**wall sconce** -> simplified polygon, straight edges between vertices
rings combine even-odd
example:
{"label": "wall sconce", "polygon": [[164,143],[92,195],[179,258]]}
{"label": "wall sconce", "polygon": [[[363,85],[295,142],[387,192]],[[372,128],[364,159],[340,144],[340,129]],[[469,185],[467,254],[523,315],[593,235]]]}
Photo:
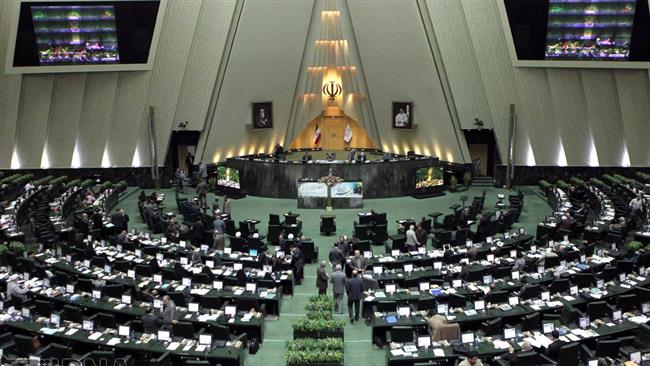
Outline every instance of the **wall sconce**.
{"label": "wall sconce", "polygon": [[340,84],[335,82],[336,81],[329,81],[329,83],[324,85],[322,89],[324,95],[328,96],[330,101],[334,101],[337,96],[341,95],[342,91],[342,88]]}

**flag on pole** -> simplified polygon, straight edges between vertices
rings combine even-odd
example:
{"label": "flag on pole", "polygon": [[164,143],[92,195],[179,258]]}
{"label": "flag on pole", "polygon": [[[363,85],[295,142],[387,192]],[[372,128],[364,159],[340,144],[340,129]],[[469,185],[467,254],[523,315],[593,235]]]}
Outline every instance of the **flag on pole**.
{"label": "flag on pole", "polygon": [[344,137],[344,141],[345,143],[349,143],[351,141],[352,137],[352,130],[350,124],[348,123],[345,130]]}
{"label": "flag on pole", "polygon": [[319,144],[321,137],[321,133],[318,124],[317,125],[315,129],[314,136],[314,144],[317,145]]}

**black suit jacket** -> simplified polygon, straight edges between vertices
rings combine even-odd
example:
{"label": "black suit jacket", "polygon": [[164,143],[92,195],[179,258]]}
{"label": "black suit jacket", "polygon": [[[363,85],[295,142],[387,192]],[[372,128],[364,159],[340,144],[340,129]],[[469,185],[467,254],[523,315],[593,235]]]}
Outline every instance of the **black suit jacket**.
{"label": "black suit jacket", "polygon": [[158,319],[155,315],[151,314],[144,314],[141,319],[144,333],[152,334],[156,334],[158,329],[159,320]]}
{"label": "black suit jacket", "polygon": [[564,344],[565,343],[560,340],[554,340],[548,347],[545,352],[546,356],[553,360],[557,360],[559,356],[559,353],[560,349]]}
{"label": "black suit jacket", "polygon": [[353,301],[361,300],[363,295],[364,287],[363,281],[358,277],[354,277],[349,280],[347,284],[348,300]]}

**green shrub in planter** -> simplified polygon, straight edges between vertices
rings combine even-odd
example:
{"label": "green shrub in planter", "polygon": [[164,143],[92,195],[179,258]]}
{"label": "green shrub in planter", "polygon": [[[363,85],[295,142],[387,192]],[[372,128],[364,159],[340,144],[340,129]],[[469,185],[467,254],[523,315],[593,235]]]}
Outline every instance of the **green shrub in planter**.
{"label": "green shrub in planter", "polygon": [[334,306],[334,299],[327,296],[316,295],[318,296],[313,296],[309,298],[309,303],[305,306],[305,310],[310,311],[324,311],[331,312]]}
{"label": "green shrub in planter", "polygon": [[0,256],[4,256],[5,253],[9,250],[7,245],[2,244],[1,246],[0,244]]}
{"label": "green shrub in planter", "polygon": [[18,254],[22,255],[26,249],[24,244],[20,242],[14,241],[13,241],[9,244],[8,249],[9,251],[15,254]]}
{"label": "green shrub in planter", "polygon": [[315,319],[319,319],[328,320],[333,318],[333,317],[331,309],[326,310],[309,311],[306,313],[306,317],[313,320]]}
{"label": "green shrub in planter", "polygon": [[344,357],[342,351],[316,350],[292,351],[286,350],[285,355],[287,365],[294,365],[327,364],[334,364],[339,365],[343,363]]}
{"label": "green shrub in planter", "polygon": [[643,180],[647,182],[648,181],[650,181],[650,174],[649,174],[642,172],[636,172],[636,176],[637,176]]}
{"label": "green shrub in planter", "polygon": [[574,185],[584,187],[586,184],[582,179],[575,177],[573,177],[569,179]]}
{"label": "green shrub in planter", "polygon": [[641,242],[637,241],[631,241],[626,244],[626,249],[627,247],[628,251],[637,251],[643,247],[643,245]]}
{"label": "green shrub in planter", "polygon": [[551,185],[548,181],[544,180],[540,180],[538,183],[540,190],[545,191],[549,188],[551,187]]}
{"label": "green shrub in planter", "polygon": [[343,351],[344,349],[344,343],[342,339],[338,338],[310,339],[312,338],[303,338],[290,341],[286,341],[286,349],[289,351],[318,350]]}
{"label": "green shrub in planter", "polygon": [[87,179],[83,181],[80,184],[81,187],[86,188],[91,187],[94,183],[95,182],[91,179]]}
{"label": "green shrub in planter", "polygon": [[568,188],[568,184],[562,180],[558,180],[556,183],[556,186],[561,189],[564,190],[566,190]]}
{"label": "green shrub in planter", "polygon": [[294,330],[309,332],[334,331],[342,331],[345,325],[345,321],[337,319],[322,319],[318,318],[316,319],[302,318],[294,321],[292,325]]}

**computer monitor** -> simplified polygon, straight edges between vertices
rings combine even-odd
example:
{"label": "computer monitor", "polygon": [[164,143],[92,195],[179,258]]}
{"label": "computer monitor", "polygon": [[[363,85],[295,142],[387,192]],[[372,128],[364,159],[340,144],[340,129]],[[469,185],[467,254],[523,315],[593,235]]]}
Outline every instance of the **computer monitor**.
{"label": "computer monitor", "polygon": [[419,285],[419,290],[422,291],[428,291],[430,288],[430,283],[428,282],[420,282]]}
{"label": "computer monitor", "polygon": [[641,351],[637,351],[635,352],[630,353],[630,361],[638,365],[641,365],[642,361]]}
{"label": "computer monitor", "polygon": [[520,235],[526,234],[525,233],[525,228],[521,227],[518,231]]}
{"label": "computer monitor", "polygon": [[488,254],[486,258],[488,262],[494,262],[495,258],[494,254]]}
{"label": "computer monitor", "polygon": [[187,286],[190,287],[192,282],[191,278],[182,278],[182,282],[181,280],[183,286]]}
{"label": "computer monitor", "polygon": [[163,280],[162,275],[158,274],[154,274],[153,277],[153,282],[158,283],[162,283]]}
{"label": "computer monitor", "polygon": [[487,236],[489,237],[486,237],[486,242],[487,244],[491,244],[493,240],[491,236]]}
{"label": "computer monitor", "polygon": [[520,273],[517,271],[513,271],[511,274],[512,281],[513,280],[519,280],[520,278]]}
{"label": "computer monitor", "polygon": [[136,257],[141,257],[141,253],[142,254],[140,249],[135,249],[134,253]]}
{"label": "computer monitor", "polygon": [[162,300],[158,299],[154,299],[153,302],[153,308],[156,309],[163,309],[163,304]]}
{"label": "computer monitor", "polygon": [[82,325],[82,329],[85,331],[92,332],[94,327],[94,325],[93,321],[87,320],[83,320]]}
{"label": "computer monitor", "polygon": [[256,284],[254,283],[246,283],[246,288],[245,286],[246,291],[251,292],[255,292],[256,290]]}
{"label": "computer monitor", "polygon": [[58,328],[60,324],[60,315],[58,314],[54,314],[54,313],[50,315],[50,321],[53,327]]}
{"label": "computer monitor", "polygon": [[122,295],[121,298],[121,302],[124,304],[130,305],[131,303],[131,296],[129,295]]}
{"label": "computer monitor", "polygon": [[403,268],[404,272],[409,273],[413,271],[413,264],[405,264]]}
{"label": "computer monitor", "polygon": [[164,342],[166,341],[170,341],[170,331],[160,330],[157,333],[157,339]]}
{"label": "computer monitor", "polygon": [[447,315],[448,311],[448,304],[438,304],[437,307],[437,314],[442,314]]}
{"label": "computer monitor", "polygon": [[431,346],[431,337],[427,335],[428,336],[418,336],[417,341],[417,343],[418,347],[427,348]]}
{"label": "computer monitor", "polygon": [[418,254],[423,255],[427,254],[426,253],[426,248],[424,247],[418,247]]}
{"label": "computer monitor", "polygon": [[458,288],[462,287],[462,280],[460,279],[454,279],[452,282],[452,287],[454,288]]}
{"label": "computer monitor", "polygon": [[620,310],[614,310],[612,313],[612,320],[614,321],[618,321],[622,319],[622,311]]}
{"label": "computer monitor", "polygon": [[186,265],[190,262],[189,261],[187,257],[181,257],[180,260],[180,264],[182,265]]}
{"label": "computer monitor", "polygon": [[232,248],[228,247],[226,247],[226,249],[225,247],[223,251],[224,253],[225,254],[231,254],[232,252]]}
{"label": "computer monitor", "polygon": [[133,279],[135,279],[135,270],[127,270],[127,277]]}
{"label": "computer monitor", "polygon": [[249,255],[252,257],[257,257],[257,253],[258,253],[257,249],[249,249]]}
{"label": "computer monitor", "polygon": [[573,296],[578,295],[579,290],[578,287],[579,286],[571,286],[569,290],[570,290],[570,294]]}
{"label": "computer monitor", "polygon": [[441,262],[434,262],[433,265],[434,270],[441,270],[442,268],[443,263]]}
{"label": "computer monitor", "polygon": [[199,303],[188,303],[188,311],[191,312],[195,313],[199,312]]}
{"label": "computer monitor", "polygon": [[83,262],[83,266],[87,268],[91,266],[91,261],[89,260],[84,260]]}
{"label": "computer monitor", "polygon": [[531,253],[536,253],[537,249],[536,245],[531,245],[530,250]]}
{"label": "computer monitor", "polygon": [[602,279],[598,279],[596,282],[596,287],[600,289],[604,288],[604,283],[606,282]]}
{"label": "computer monitor", "polygon": [[381,275],[383,272],[383,267],[381,266],[373,266],[373,273],[376,274]]}
{"label": "computer monitor", "polygon": [[546,334],[550,334],[555,328],[553,323],[543,323],[543,333]]}
{"label": "computer monitor", "polygon": [[364,251],[363,254],[364,258],[372,258],[372,251]]}
{"label": "computer monitor", "polygon": [[626,273],[620,273],[619,276],[619,281],[621,282],[625,282],[626,278]]}
{"label": "computer monitor", "polygon": [[579,322],[579,327],[583,329],[585,329],[589,327],[590,322],[589,317],[580,317]]}
{"label": "computer monitor", "polygon": [[92,293],[92,299],[98,300],[102,298],[101,291],[99,290],[93,290]]}
{"label": "computer monitor", "polygon": [[214,261],[210,260],[206,260],[206,266],[209,268],[214,268]]}
{"label": "computer monitor", "polygon": [[394,249],[392,250],[391,251],[391,256],[396,257],[400,255],[400,250],[398,249]]}
{"label": "computer monitor", "polygon": [[204,345],[208,346],[212,345],[212,335],[208,334],[203,334],[199,336],[199,345]]}
{"label": "computer monitor", "polygon": [[550,301],[550,292],[546,291],[545,292],[541,292],[541,297],[542,301]]}
{"label": "computer monitor", "polygon": [[164,259],[164,254],[162,253],[157,253],[156,256],[156,260],[159,261],[163,261]]}
{"label": "computer monitor", "polygon": [[410,307],[406,306],[402,306],[404,307],[398,307],[397,312],[398,316],[401,317],[409,317],[411,312],[411,311]]}
{"label": "computer monitor", "polygon": [[516,258],[517,256],[517,250],[510,250],[510,258]]}
{"label": "computer monitor", "polygon": [[462,333],[461,338],[462,343],[467,344],[473,344],[474,342],[474,333]]}
{"label": "computer monitor", "polygon": [[26,307],[23,307],[21,311],[21,313],[22,317],[27,318],[31,317],[30,316],[30,309]]}
{"label": "computer monitor", "polygon": [[514,339],[516,336],[516,329],[514,328],[505,328],[504,331],[504,339]]}
{"label": "computer monitor", "polygon": [[[473,244],[473,241],[471,239],[467,239],[469,240],[466,240],[466,247],[470,248]],[[450,244],[445,244],[444,246],[443,244],[443,249],[448,250],[452,249]],[[444,247],[447,246],[447,248]]]}
{"label": "computer monitor", "polygon": [[236,271],[238,271],[242,269],[243,268],[243,264],[241,263],[233,263],[233,269]]}
{"label": "computer monitor", "polygon": [[645,313],[650,313],[650,303],[647,302],[642,304],[642,313],[647,314]]}
{"label": "computer monitor", "polygon": [[467,258],[463,258],[459,260],[460,264],[463,264],[468,265],[469,263],[469,259]]}
{"label": "computer monitor", "polygon": [[599,364],[599,359],[595,358],[597,359],[592,359],[588,360],[588,366],[598,366]]}
{"label": "computer monitor", "polygon": [[284,258],[285,255],[284,251],[280,250],[276,251],[276,257],[279,258]]}
{"label": "computer monitor", "polygon": [[515,296],[511,297],[509,297],[508,302],[510,306],[517,306],[519,303],[519,297]]}
{"label": "computer monitor", "polygon": [[644,267],[639,267],[639,270],[638,268],[639,275],[644,276],[646,273],[646,268]]}
{"label": "computer monitor", "polygon": [[200,251],[205,252],[207,252],[209,249],[208,245],[204,244],[200,245]]}
{"label": "computer monitor", "polygon": [[485,301],[483,300],[478,300],[474,302],[474,309],[478,311],[486,309],[485,308]]}
{"label": "computer monitor", "polygon": [[233,317],[236,315],[237,310],[236,306],[225,306],[224,311],[225,315]]}
{"label": "computer monitor", "polygon": [[71,294],[73,294],[75,292],[74,285],[70,284],[67,284],[66,287],[66,293]]}
{"label": "computer monitor", "polygon": [[213,281],[212,289],[219,290],[223,289],[223,281]]}
{"label": "computer monitor", "polygon": [[385,292],[387,293],[391,293],[391,294],[396,292],[396,285],[394,284],[386,284],[385,287]]}
{"label": "computer monitor", "polygon": [[118,335],[124,337],[129,337],[130,335],[130,328],[131,327],[127,326],[120,325],[118,328]]}

